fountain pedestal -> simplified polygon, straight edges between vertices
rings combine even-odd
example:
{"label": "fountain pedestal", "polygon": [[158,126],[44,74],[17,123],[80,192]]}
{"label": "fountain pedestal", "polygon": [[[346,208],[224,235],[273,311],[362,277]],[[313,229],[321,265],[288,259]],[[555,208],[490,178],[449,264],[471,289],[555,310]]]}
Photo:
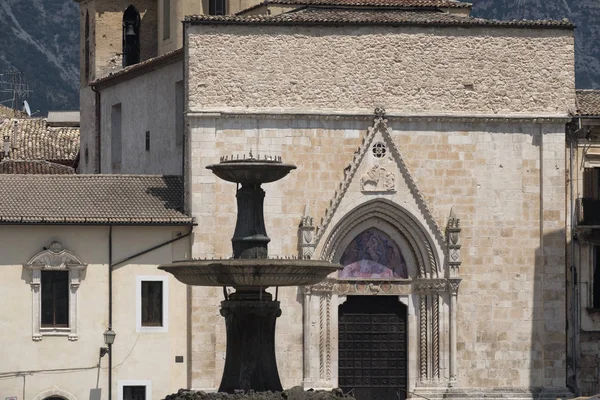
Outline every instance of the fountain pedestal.
{"label": "fountain pedestal", "polygon": [[165,265],[158,268],[171,273],[180,281],[189,285],[214,286],[228,287],[234,287],[237,291],[221,302],[221,314],[226,320],[227,344],[225,367],[219,391],[233,393],[237,390],[264,392],[269,391],[281,391],[282,387],[277,368],[275,352],[275,334],[276,320],[281,314],[280,303],[263,289],[272,286],[304,286],[318,283],[331,273],[341,269],[341,265],[319,260],[300,260],[296,259],[274,260],[268,258],[268,244],[270,240],[266,233],[263,210],[265,193],[260,184],[278,181],[297,167],[289,164],[283,164],[280,159],[256,160],[251,155],[249,159],[222,160],[219,164],[206,166],[221,179],[241,185],[237,191],[238,214],[234,235],[232,239],[233,258],[226,260],[191,260]]}
{"label": "fountain pedestal", "polygon": [[275,335],[276,319],[281,315],[280,302],[271,300],[271,294],[262,292],[262,300],[236,298],[235,293],[227,300],[221,302],[221,315],[225,318],[227,334],[227,340],[226,361],[219,391],[231,393],[238,389],[247,390],[252,389],[256,391],[281,391],[282,387],[278,373],[275,354]]}

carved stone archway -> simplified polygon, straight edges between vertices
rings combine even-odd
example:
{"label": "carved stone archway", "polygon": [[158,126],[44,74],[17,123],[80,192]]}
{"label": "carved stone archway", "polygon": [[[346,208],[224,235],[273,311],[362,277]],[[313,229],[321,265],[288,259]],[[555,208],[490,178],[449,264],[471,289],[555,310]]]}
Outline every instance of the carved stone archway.
{"label": "carved stone archway", "polygon": [[[410,344],[408,389],[413,390],[418,387],[435,386],[451,386],[455,380],[456,334],[456,295],[460,281],[456,276],[460,265],[459,221],[454,215],[450,216],[442,255],[437,252],[432,235],[411,213],[389,200],[379,198],[364,203],[345,215],[329,233],[321,248],[320,257],[337,263],[349,242],[357,232],[373,227],[389,226],[394,228],[394,241],[404,241],[415,265],[408,279],[389,280],[347,279],[341,280],[334,276],[321,283],[304,289],[304,301],[305,353],[304,376],[305,386],[337,386],[337,374],[332,365],[337,365],[337,307],[344,302],[348,295],[396,295],[408,307],[409,313],[408,335]],[[310,217],[305,216],[300,227],[302,238],[312,238],[314,228]],[[301,252],[314,253],[318,244],[305,241],[299,245]],[[318,326],[318,335],[310,332],[310,326]]]}
{"label": "carved stone archway", "polygon": [[65,390],[59,388],[59,387],[55,386],[50,389],[44,391],[38,394],[33,400],[43,400],[49,397],[61,397],[65,399],[66,400],[77,400],[77,398],[73,395]]}

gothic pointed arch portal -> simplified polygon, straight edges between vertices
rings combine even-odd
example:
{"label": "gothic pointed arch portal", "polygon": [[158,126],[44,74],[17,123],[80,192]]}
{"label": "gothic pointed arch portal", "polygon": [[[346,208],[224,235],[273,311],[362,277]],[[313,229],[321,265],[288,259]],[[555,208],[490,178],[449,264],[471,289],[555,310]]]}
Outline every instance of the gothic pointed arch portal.
{"label": "gothic pointed arch portal", "polygon": [[[314,224],[307,206],[299,228],[299,253],[302,258],[317,258],[346,263],[353,241],[357,240],[368,248],[369,232],[379,232],[379,242],[391,242],[395,245],[371,244],[375,251],[366,258],[393,271],[385,273],[382,266],[356,274],[345,272],[333,274],[325,282],[304,289],[304,386],[339,387],[340,314],[346,307],[339,307],[350,300],[367,303],[369,296],[397,297],[406,312],[407,374],[404,397],[408,392],[421,392],[427,395],[426,387],[448,387],[456,384],[456,301],[460,280],[458,273],[461,262],[460,253],[460,220],[451,212],[444,234],[403,157],[383,109],[377,108],[372,125],[366,130],[359,147],[352,157],[351,162],[343,171],[343,178],[334,193],[318,224]],[[393,274],[394,264],[402,264],[381,256],[392,253],[396,245],[405,263],[406,273]],[[355,259],[364,258],[366,249],[359,250]],[[319,334],[310,331],[314,326]]]}

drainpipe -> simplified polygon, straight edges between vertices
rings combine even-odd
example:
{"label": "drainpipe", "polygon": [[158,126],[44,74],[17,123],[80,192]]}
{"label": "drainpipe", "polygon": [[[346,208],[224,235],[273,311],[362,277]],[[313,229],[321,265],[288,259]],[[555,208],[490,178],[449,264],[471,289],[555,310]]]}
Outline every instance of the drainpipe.
{"label": "drainpipe", "polygon": [[[108,256],[109,273],[108,282],[108,289],[109,293],[108,298],[108,308],[109,312],[108,321],[108,329],[112,331],[112,274],[113,270],[112,265],[112,238],[113,226],[109,224],[109,233]],[[108,344],[108,400],[112,400],[112,344]],[[99,92],[97,92],[97,96],[99,97]]]}
{"label": "drainpipe", "polygon": [[[197,224],[193,223],[189,225],[189,231],[182,235],[180,234],[174,238],[129,256],[113,264],[113,258],[112,249],[113,251],[112,241],[113,225],[109,225],[108,262],[109,267],[108,288],[109,293],[108,298],[108,309],[109,313],[108,320],[108,328],[112,330],[112,316],[113,312],[112,301],[112,293],[113,281],[112,276],[114,268],[119,265],[145,254],[172,243],[183,239],[191,235],[193,228]],[[112,345],[109,344],[108,361],[108,400],[112,400]]]}
{"label": "drainpipe", "polygon": [[101,94],[97,89],[96,85],[92,85],[91,88],[95,93],[95,122],[96,144],[95,155],[97,164],[95,169],[97,174],[101,174],[101,112]]}
{"label": "drainpipe", "polygon": [[575,203],[576,199],[574,189],[573,179],[574,173],[574,161],[575,155],[574,144],[577,139],[577,135],[581,130],[581,119],[577,118],[577,127],[567,126],[567,131],[569,138],[569,188],[570,192],[569,201],[570,225],[571,236],[570,239],[570,268],[572,287],[572,302],[571,311],[572,331],[571,344],[573,377],[573,390],[577,396],[579,390],[578,379],[579,357],[578,345],[579,341],[580,320],[580,299],[578,277],[575,254],[575,232],[576,226]]}

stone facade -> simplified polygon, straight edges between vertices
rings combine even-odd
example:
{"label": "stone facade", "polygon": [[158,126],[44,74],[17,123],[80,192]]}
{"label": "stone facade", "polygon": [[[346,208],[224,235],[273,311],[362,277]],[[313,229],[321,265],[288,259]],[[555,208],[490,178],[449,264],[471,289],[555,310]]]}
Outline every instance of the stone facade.
{"label": "stone facade", "polygon": [[573,34],[568,30],[542,30],[478,27],[458,29],[438,27],[349,26],[345,27],[311,26],[286,27],[282,26],[257,27],[244,25],[190,25],[187,45],[189,49],[188,71],[194,84],[189,86],[189,111],[240,110],[248,107],[263,110],[270,109],[335,111],[371,113],[377,105],[385,105],[388,113],[438,113],[451,112],[499,114],[505,113],[565,114],[574,108],[573,55]]}
{"label": "stone facade", "polygon": [[[297,228],[305,216],[314,218],[314,256],[338,260],[352,236],[371,226],[386,226],[394,237],[415,237],[407,281],[385,284],[335,284],[328,290],[279,289],[283,312],[277,327],[277,356],[284,388],[304,381],[306,386],[337,387],[337,309],[347,295],[395,293],[408,308],[408,391],[435,396],[440,385],[459,392],[488,394],[497,391],[564,390],[566,380],[565,335],[565,175],[564,126],[568,110],[573,109],[572,34],[566,31],[472,28],[459,31],[449,28],[321,27],[189,25],[187,38],[188,116],[190,157],[187,161],[188,203],[198,225],[192,251],[195,257],[228,257],[235,218],[234,185],[220,181],[203,167],[218,160],[217,156],[249,152],[279,156],[299,167],[282,181],[266,185],[265,215],[271,254],[283,256],[304,252]],[[218,316],[218,290],[194,287],[192,299],[192,388],[216,388],[223,365],[222,322]],[[445,231],[450,214],[460,217],[461,268],[450,268]],[[372,145],[383,142],[388,155],[377,160]],[[385,128],[372,110],[378,105],[386,108]],[[419,262],[429,266],[421,276]],[[422,54],[428,48],[435,57]],[[214,231],[213,226],[232,227]]]}

